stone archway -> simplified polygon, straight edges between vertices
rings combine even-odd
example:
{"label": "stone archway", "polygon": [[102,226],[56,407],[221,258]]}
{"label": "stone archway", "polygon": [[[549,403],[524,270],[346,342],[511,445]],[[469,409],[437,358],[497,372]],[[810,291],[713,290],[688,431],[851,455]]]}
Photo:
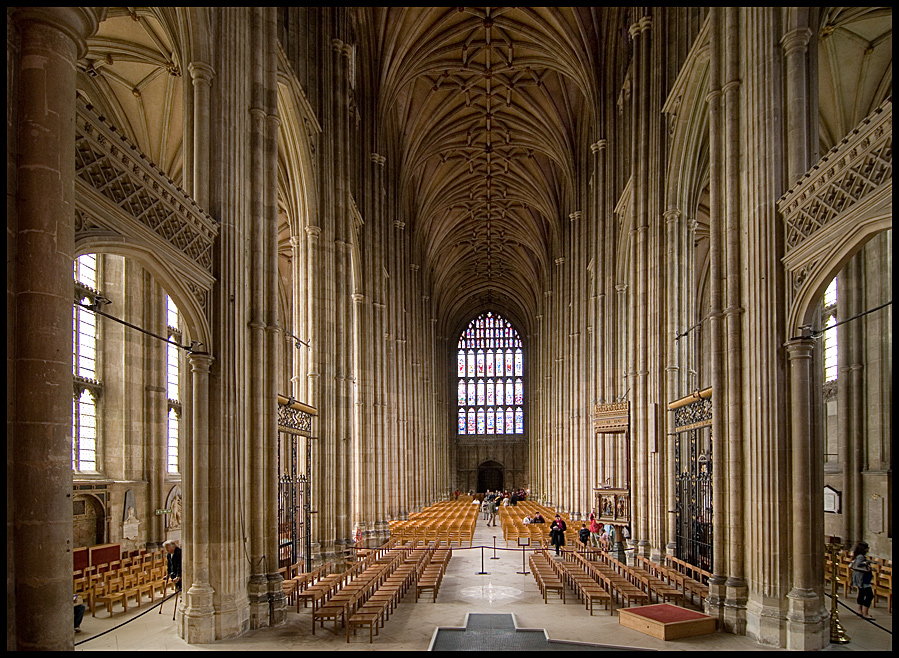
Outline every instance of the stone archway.
{"label": "stone archway", "polygon": [[488,490],[495,491],[504,489],[504,470],[503,465],[495,461],[487,461],[480,464],[478,468],[477,493],[482,493]]}
{"label": "stone archway", "polygon": [[73,547],[92,546],[105,543],[106,539],[106,511],[103,505],[96,497],[89,495],[84,495],[73,498]]}

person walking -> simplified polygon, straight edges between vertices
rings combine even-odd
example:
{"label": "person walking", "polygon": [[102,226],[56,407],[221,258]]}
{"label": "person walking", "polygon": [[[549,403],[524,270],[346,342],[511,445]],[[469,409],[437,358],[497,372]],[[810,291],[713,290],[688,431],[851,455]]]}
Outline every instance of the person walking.
{"label": "person walking", "polygon": [[565,538],[564,533],[567,528],[565,523],[557,513],[551,525],[550,534],[551,543],[555,548],[557,557],[560,553],[560,549],[565,543]]}
{"label": "person walking", "polygon": [[870,561],[867,556],[868,544],[860,541],[853,550],[851,585],[858,589],[858,612],[864,619],[874,620],[869,613],[869,608],[873,600],[873,570]]}
{"label": "person walking", "polygon": [[182,549],[173,541],[169,540],[164,543],[164,547],[167,554],[166,558],[167,562],[167,577],[173,584],[177,591],[180,591],[182,587]]}
{"label": "person walking", "polygon": [[495,496],[489,503],[488,513],[487,526],[496,526],[496,518],[498,510],[498,504]]}

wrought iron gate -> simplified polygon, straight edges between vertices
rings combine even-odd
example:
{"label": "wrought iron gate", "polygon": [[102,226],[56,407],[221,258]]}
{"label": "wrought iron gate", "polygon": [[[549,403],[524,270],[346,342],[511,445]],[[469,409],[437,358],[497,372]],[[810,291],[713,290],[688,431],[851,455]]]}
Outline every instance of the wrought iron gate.
{"label": "wrought iron gate", "polygon": [[675,409],[675,452],[676,498],[675,513],[677,557],[704,570],[711,572],[713,564],[712,544],[713,540],[712,509],[712,446],[711,425],[712,413],[711,398],[707,397]]}
{"label": "wrought iron gate", "polygon": [[278,516],[279,567],[283,568],[302,562],[307,572],[311,570],[311,531],[310,482],[311,448],[311,415],[295,408],[292,400],[282,404],[279,399],[278,431],[278,475],[279,481]]}

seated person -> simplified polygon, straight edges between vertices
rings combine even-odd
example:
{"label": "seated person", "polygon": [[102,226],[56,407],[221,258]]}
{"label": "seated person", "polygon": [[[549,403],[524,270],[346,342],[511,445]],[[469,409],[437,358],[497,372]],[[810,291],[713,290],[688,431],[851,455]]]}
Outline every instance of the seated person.
{"label": "seated person", "polygon": [[545,520],[539,512],[537,512],[531,522],[534,523],[545,523]]}
{"label": "seated person", "polygon": [[526,515],[523,519],[523,524],[528,525],[532,523],[532,521],[530,517]]}
{"label": "seated person", "polygon": [[77,595],[73,596],[74,614],[74,632],[77,633],[81,632],[80,626],[84,616],[85,606],[82,602],[80,596]]}

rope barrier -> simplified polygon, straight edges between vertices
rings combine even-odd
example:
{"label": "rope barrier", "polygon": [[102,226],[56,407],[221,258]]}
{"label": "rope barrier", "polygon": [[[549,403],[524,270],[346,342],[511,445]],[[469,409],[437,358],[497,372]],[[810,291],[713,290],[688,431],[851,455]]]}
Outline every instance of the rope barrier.
{"label": "rope barrier", "polygon": [[179,592],[176,591],[166,597],[158,603],[154,603],[151,607],[132,618],[125,621],[112,628],[78,642],[73,645],[77,646],[96,639],[102,636],[117,630],[122,627],[150,612],[157,607],[162,605],[170,599],[178,595]]}
{"label": "rope barrier", "polygon": [[[892,635],[892,631],[883,627],[878,624],[873,620],[866,618],[838,598],[837,603],[845,608],[861,619],[878,628]],[[831,595],[825,592],[825,596],[831,599]]]}

